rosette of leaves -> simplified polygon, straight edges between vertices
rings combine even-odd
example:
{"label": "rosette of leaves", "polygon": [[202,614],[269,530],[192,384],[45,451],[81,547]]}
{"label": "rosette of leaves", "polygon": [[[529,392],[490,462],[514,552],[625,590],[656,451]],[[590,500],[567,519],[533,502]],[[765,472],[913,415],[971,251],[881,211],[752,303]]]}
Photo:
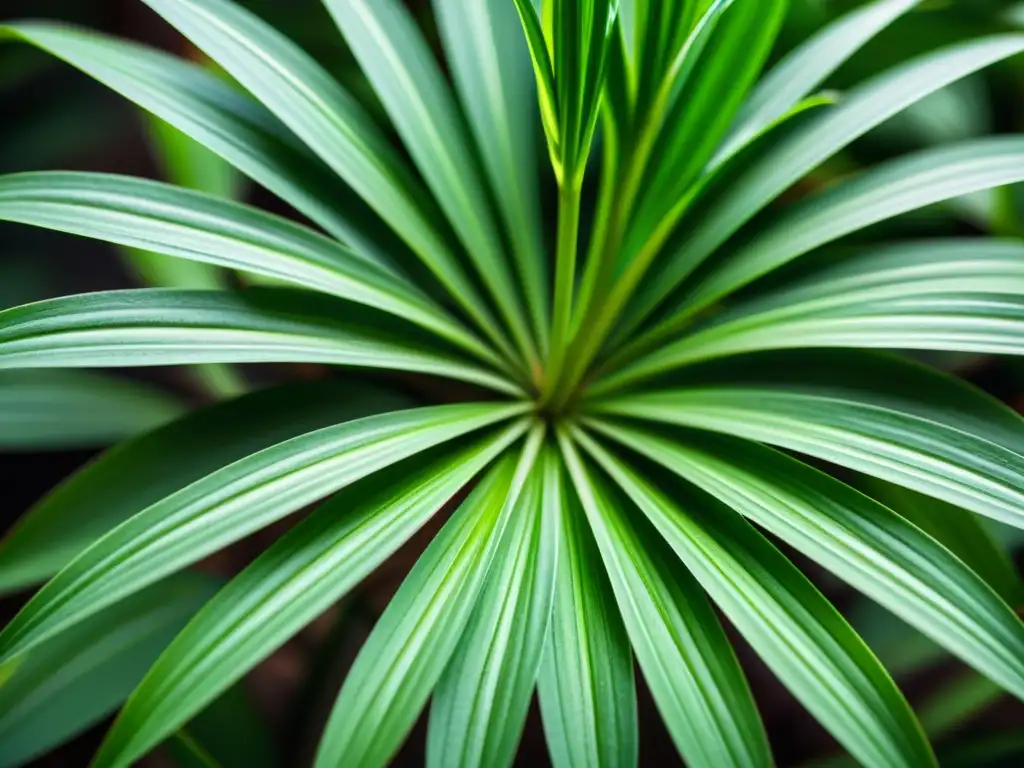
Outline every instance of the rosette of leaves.
{"label": "rosette of leaves", "polygon": [[[355,586],[442,510],[444,522],[378,621],[343,684],[315,759],[318,766],[386,765],[429,703],[428,765],[510,765],[535,691],[555,766],[628,766],[638,761],[634,656],[680,754],[690,766],[770,766],[772,754],[751,693],[714,605],[819,722],[862,764],[914,768],[935,763],[931,748],[900,690],[844,619],[776,545],[780,540],[862,591],[1015,695],[1024,698],[1024,630],[984,538],[966,538],[977,514],[1024,527],[1024,425],[1018,415],[968,385],[885,350],[931,349],[1006,354],[1024,352],[1024,243],[982,239],[833,245],[881,221],[964,194],[1024,180],[1024,137],[1005,135],[928,149],[880,165],[803,199],[785,194],[809,172],[893,115],[962,77],[1024,51],[1024,34],[988,36],[918,56],[837,96],[820,90],[830,74],[915,2],[884,0],[853,11],[762,72],[786,9],[785,1],[435,0],[439,55],[398,0],[324,0],[389,119],[385,127],[289,39],[229,0],[144,0],[237,81],[237,89],[189,64],[131,43],[47,23],[10,24],[7,34],[48,50],[109,85],[219,155],[297,209],[305,224],[167,184],[90,173],[31,173],[0,178],[0,217],[252,273],[292,286],[229,291],[140,290],[61,298],[0,313],[0,366],[46,367],[305,362],[429,375],[473,385],[464,403],[401,409],[358,388],[320,399],[284,388],[228,402],[232,418],[206,413],[118,448],[31,513],[0,550],[0,568],[51,578],[0,634],[0,657],[7,670],[91,616],[285,515],[330,497],[213,597],[161,655],[122,709],[94,765],[129,766]],[[952,510],[944,525],[924,526],[819,469],[821,461],[940,501]],[[107,530],[33,569],[33,558],[99,496]],[[359,400],[362,417],[343,419],[338,401]],[[549,233],[540,209],[549,198],[556,207]]]}

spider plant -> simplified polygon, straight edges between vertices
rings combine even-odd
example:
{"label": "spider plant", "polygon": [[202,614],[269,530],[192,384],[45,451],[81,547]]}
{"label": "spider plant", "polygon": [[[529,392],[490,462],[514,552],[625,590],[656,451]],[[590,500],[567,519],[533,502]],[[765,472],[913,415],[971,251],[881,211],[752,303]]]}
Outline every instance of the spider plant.
{"label": "spider plant", "polygon": [[[818,90],[828,76],[914,1],[876,1],[839,20],[762,73],[787,6],[783,0],[434,0],[443,64],[399,0],[324,0],[390,121],[385,128],[298,46],[231,0],[143,0],[235,79],[240,91],[193,65],[131,43],[48,23],[12,23],[5,34],[43,48],[102,81],[202,144],[297,209],[306,224],[158,182],[87,173],[27,173],[0,178],[0,218],[244,271],[294,285],[234,291],[136,290],[60,298],[0,312],[0,366],[37,367],[309,362],[449,378],[457,403],[413,408],[352,381],[339,388],[284,387],[245,396],[118,447],[32,510],[0,551],[8,588],[52,576],[0,635],[0,658],[11,680],[33,654],[101,612],[262,527],[330,496],[213,597],[174,639],[130,696],[95,758],[95,766],[129,766],[373,572],[436,514],[444,521],[371,632],[341,689],[315,758],[318,766],[386,765],[429,702],[428,765],[510,765],[535,690],[555,766],[635,765],[638,747],[634,656],[680,754],[690,766],[770,766],[773,758],[757,708],[714,605],[809,712],[863,765],[917,767],[935,764],[931,748],[900,690],[846,621],[778,547],[781,541],[845,580],[1018,697],[1024,698],[1024,627],[1012,608],[1020,585],[973,515],[1024,527],[1024,426],[1020,416],[965,383],[884,350],[1024,351],[1024,243],[1004,239],[836,243],[889,218],[968,193],[1024,180],[1024,137],[1006,135],[927,149],[868,170],[804,199],[786,193],[810,171],[904,108],[957,80],[1024,51],[1024,34],[1000,34],[933,51],[837,95]],[[915,524],[916,495],[884,503],[853,488],[904,488],[944,504],[942,524]],[[544,183],[555,185],[552,233],[541,213]]]}

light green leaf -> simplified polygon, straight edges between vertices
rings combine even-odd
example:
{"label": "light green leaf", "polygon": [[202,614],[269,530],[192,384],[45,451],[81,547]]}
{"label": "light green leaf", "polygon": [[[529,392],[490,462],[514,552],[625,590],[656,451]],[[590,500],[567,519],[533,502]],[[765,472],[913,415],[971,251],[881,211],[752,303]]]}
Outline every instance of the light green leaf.
{"label": "light green leaf", "polygon": [[404,370],[441,375],[516,394],[520,390],[505,379],[471,363],[410,332],[416,330],[393,318],[362,308],[358,311],[331,297],[288,289],[260,288],[239,293],[150,289],[91,293],[36,303],[0,312],[0,368],[27,367],[115,367],[214,363],[301,362]]}
{"label": "light green leaf", "polygon": [[316,758],[316,768],[330,768],[354,765],[369,767],[386,766],[412,727],[458,644],[476,603],[497,548],[541,447],[544,426],[535,425],[518,460],[509,453],[480,483],[427,548],[392,599],[356,659],[346,679],[326,727]]}
{"label": "light green leaf", "polygon": [[0,766],[7,768],[25,764],[106,717],[122,703],[166,645],[216,589],[216,583],[208,577],[186,572],[155,584],[124,601],[101,611],[67,632],[44,643],[14,667],[11,676],[0,684]]}
{"label": "light green leaf", "polygon": [[173,126],[224,159],[342,241],[351,245],[357,254],[384,264],[390,263],[400,243],[365,204],[299,142],[266,108],[202,67],[139,44],[61,24],[32,21],[0,27],[0,39],[8,35],[41,48],[77,68]]}
{"label": "light green leaf", "polygon": [[661,464],[724,503],[828,569],[1024,700],[1024,624],[994,591],[949,550],[891,510],[801,462],[750,442],[717,436],[685,437],[670,441],[643,431],[607,426],[600,430]]}
{"label": "light green leaf", "polygon": [[769,353],[693,368],[687,386],[651,394],[629,395],[594,403],[594,411],[727,433],[804,453],[908,487],[1019,528],[1024,526],[1024,434],[1021,417],[997,401],[963,383],[932,370],[897,358],[868,352],[816,350],[805,352]]}
{"label": "light green leaf", "polygon": [[539,465],[528,480],[512,514],[466,629],[434,692],[429,718],[427,765],[441,768],[452,766],[482,766],[498,768],[512,765],[528,712],[545,639],[550,622],[558,541],[557,514],[561,479],[558,458],[551,448],[540,454]]}
{"label": "light green leaf", "polygon": [[883,667],[834,608],[783,554],[737,514],[711,497],[673,482],[658,482],[671,490],[671,498],[590,439],[583,438],[584,445],[646,515],[709,595],[774,673],[827,730],[864,765],[919,767],[936,765],[932,751],[906,701]]}
{"label": "light green leaf", "polygon": [[143,510],[92,545],[46,584],[0,634],[0,663],[16,659],[46,639],[68,629],[99,610],[265,526],[376,471],[442,443],[523,413],[523,405],[472,404],[418,409],[368,417],[293,438],[235,462]]}
{"label": "light green leaf", "polygon": [[688,334],[619,369],[595,386],[595,390],[607,390],[681,366],[713,358],[770,349],[836,347],[945,350],[997,354],[1022,354],[1021,304],[1024,300],[1024,247],[1015,242],[984,239],[912,242],[861,252],[836,264],[826,262],[794,282],[738,305]]}
{"label": "light green leaf", "polygon": [[480,0],[468,4],[458,0],[432,0],[450,68],[494,194],[503,215],[527,306],[542,350],[546,347],[549,320],[548,287],[539,204],[539,187],[536,169],[535,91],[530,73],[530,56],[525,40],[511,31],[517,26],[515,7],[507,0]]}
{"label": "light green leaf", "polygon": [[562,450],[604,562],[621,613],[646,680],[679,753],[689,766],[771,766],[771,751],[752,696],[730,644],[700,585],[683,569],[665,544],[630,520],[627,502],[612,496],[608,487],[587,470],[572,443],[563,437]]}
{"label": "light green leaf", "polygon": [[638,732],[633,662],[629,639],[580,502],[571,487],[566,486],[558,492],[559,539],[552,620],[537,681],[538,698],[549,754],[554,768],[627,768],[638,763]]}
{"label": "light green leaf", "polygon": [[78,371],[6,371],[0,374],[0,451],[34,451],[96,447],[107,445],[156,427],[183,413],[183,406],[175,398],[143,383]]}
{"label": "light green leaf", "polygon": [[684,313],[690,316],[717,300],[809,251],[883,220],[964,194],[1024,181],[1024,137],[999,136],[975,140],[952,146],[929,149],[890,162],[802,202],[775,219],[771,226],[737,251],[718,261],[687,291]]}
{"label": "light green leaf", "polygon": [[278,541],[212,599],[152,667],[113,726],[95,762],[95,766],[129,766],[192,717],[200,709],[315,618],[381,564],[522,431],[523,424],[459,450],[444,452],[441,458],[408,466],[407,462],[365,480],[338,494]]}
{"label": "light green leaf", "polygon": [[921,0],[877,0],[857,9],[834,21],[789,53],[762,78],[746,99],[720,152],[731,155],[785,114],[826,79],[876,35],[917,4]]}
{"label": "light green leaf", "polygon": [[449,87],[408,10],[397,0],[324,0],[327,7],[381,101],[411,157],[465,247],[467,254],[494,298],[519,347],[530,363],[536,365],[536,351],[488,203],[472,144]]}
{"label": "light green leaf", "polygon": [[23,588],[52,576],[97,539],[138,512],[220,468],[287,439],[346,420],[409,406],[406,399],[386,390],[329,381],[295,383],[262,391],[235,400],[201,409],[167,425],[115,447],[67,479],[22,516],[0,544],[0,592]]}
{"label": "light green leaf", "polygon": [[958,507],[876,478],[862,478],[860,482],[866,493],[887,506],[943,544],[977,574],[1011,606],[1024,609],[1024,584],[1005,548],[996,541],[977,516]]}
{"label": "light green leaf", "polygon": [[143,0],[147,4],[219,64],[284,123],[403,238],[493,341],[503,347],[504,341],[487,308],[435,225],[435,205],[402,159],[364,110],[321,66],[285,36],[231,0]]}
{"label": "light green leaf", "polygon": [[494,357],[481,344],[410,283],[355,256],[345,247],[302,226],[251,207],[151,181],[94,173],[43,172],[0,176],[0,220],[18,222],[240,270],[249,271],[341,297],[403,317],[479,355]]}
{"label": "light green leaf", "polygon": [[841,102],[787,137],[753,164],[743,178],[730,186],[688,235],[667,254],[661,269],[651,274],[646,290],[638,294],[626,325],[632,329],[691,273],[766,205],[824,161],[858,138],[903,109],[946,85],[994,63],[1024,51],[1024,36],[1009,34],[984,38],[926,55],[878,76],[848,93]]}

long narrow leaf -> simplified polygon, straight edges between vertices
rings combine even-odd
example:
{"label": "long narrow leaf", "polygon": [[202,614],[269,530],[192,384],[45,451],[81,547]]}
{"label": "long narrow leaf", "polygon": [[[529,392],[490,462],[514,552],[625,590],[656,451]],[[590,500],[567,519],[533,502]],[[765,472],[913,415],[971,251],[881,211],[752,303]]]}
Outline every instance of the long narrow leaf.
{"label": "long narrow leaf", "polygon": [[352,764],[372,768],[386,765],[408,733],[455,649],[471,615],[497,547],[540,449],[543,426],[534,427],[518,459],[509,453],[483,480],[454,514],[414,566],[379,621],[350,670],[325,729],[316,760],[317,768],[341,768]]}
{"label": "long narrow leaf", "polygon": [[771,766],[771,752],[754,700],[729,642],[700,585],[680,567],[664,544],[630,521],[624,502],[611,495],[609,488],[588,471],[570,439],[562,439],[562,449],[602,557],[640,665],[680,755],[692,766]]}
{"label": "long narrow leaf", "polygon": [[436,768],[452,766],[478,766],[499,768],[512,765],[527,715],[551,615],[558,544],[557,499],[560,484],[558,459],[551,449],[540,456],[539,465],[527,483],[511,517],[465,631],[434,692],[429,721],[427,765]]}
{"label": "long narrow leaf", "polygon": [[419,409],[370,417],[316,431],[275,445],[216,472],[136,514],[81,554],[42,589],[0,633],[0,663],[9,663],[43,641],[72,626],[105,607],[296,510],[385,467],[447,441],[522,413],[522,406],[466,405]]}
{"label": "long narrow leaf", "polygon": [[130,765],[327,608],[385,560],[523,430],[521,425],[435,460],[410,469],[405,464],[343,490],[275,544],[211,600],[152,667],[116,721],[94,763],[96,767]]}
{"label": "long narrow leaf", "polygon": [[935,758],[909,706],[883,667],[834,608],[782,553],[732,510],[707,496],[672,485],[672,499],[592,440],[583,437],[583,444],[641,509],[710,596],[784,684],[861,764],[917,768],[936,765]]}
{"label": "long narrow leaf", "polygon": [[46,301],[0,312],[0,368],[65,367],[110,367],[228,363],[287,362],[344,365],[430,373],[471,382],[513,394],[519,390],[510,382],[410,334],[413,329],[364,309],[355,319],[348,306],[331,298],[300,291],[263,288],[240,293],[146,289],[94,293]]}

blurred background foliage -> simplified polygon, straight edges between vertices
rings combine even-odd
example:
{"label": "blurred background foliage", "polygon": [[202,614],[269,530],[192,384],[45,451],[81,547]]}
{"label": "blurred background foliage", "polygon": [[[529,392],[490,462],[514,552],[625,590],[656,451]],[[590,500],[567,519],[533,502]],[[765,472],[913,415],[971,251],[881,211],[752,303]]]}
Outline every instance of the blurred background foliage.
{"label": "blurred background foliage", "polygon": [[[103,447],[153,428],[197,406],[279,380],[323,376],[323,370],[244,371],[226,365],[112,375],[76,371],[0,373],[0,475],[4,482],[0,530],[5,530],[31,505]],[[23,45],[0,44],[0,172],[47,169],[88,169],[140,175],[250,202],[287,215],[295,215],[191,140],[58,61]],[[165,581],[133,599],[153,609],[141,615],[116,605],[82,627],[74,640],[83,647],[81,668],[48,669],[45,650],[0,690],[0,766],[21,765],[63,742],[67,744],[34,765],[85,766],[97,735],[89,729],[110,716],[157,654],[224,577],[242,568],[263,546],[259,535],[189,573]],[[349,604],[337,607],[179,733],[149,765],[249,767],[304,764],[335,684],[408,564],[400,562],[373,579]],[[889,613],[792,555],[848,616],[898,679],[936,742],[942,766],[1024,766],[1024,708]],[[0,225],[0,308],[64,294],[131,286],[214,288],[247,283],[245,275],[20,226]],[[936,93],[866,136],[790,192],[796,198],[909,149],[994,133],[1024,132],[1024,58],[1018,57]],[[916,11],[899,20],[828,80],[840,100],[844,89],[915,55],[982,34],[1024,28],[1024,2],[1014,0],[923,0]],[[887,222],[867,235],[886,239],[990,233],[1001,237],[1024,238],[1024,184],[957,200]],[[29,16],[55,18],[143,41],[208,66],[200,55],[134,0],[3,0],[2,20]],[[382,112],[319,0],[241,0],[304,46],[384,122]],[[840,766],[830,739],[741,647],[781,765]],[[958,372],[1018,410],[1024,409],[1024,361],[934,354],[925,361]],[[859,0],[793,0],[775,58],[845,12],[864,4]],[[977,536],[996,538],[1008,555],[1004,563],[971,563],[976,568],[996,569],[1005,596],[1024,607],[1024,588],[1018,574],[1024,541],[1012,530],[979,522]],[[661,765],[660,755],[675,755],[649,700],[642,702],[642,762]],[[921,525],[941,525],[948,508],[906,493],[889,504]],[[545,761],[540,730],[532,721],[524,740],[521,762]],[[427,0],[407,0],[436,42]],[[49,692],[15,707],[3,702],[32,686]],[[26,597],[15,592],[0,601],[0,620],[11,615]],[[414,737],[395,764],[423,765]],[[961,558],[970,560],[970,542],[962,542]]]}

